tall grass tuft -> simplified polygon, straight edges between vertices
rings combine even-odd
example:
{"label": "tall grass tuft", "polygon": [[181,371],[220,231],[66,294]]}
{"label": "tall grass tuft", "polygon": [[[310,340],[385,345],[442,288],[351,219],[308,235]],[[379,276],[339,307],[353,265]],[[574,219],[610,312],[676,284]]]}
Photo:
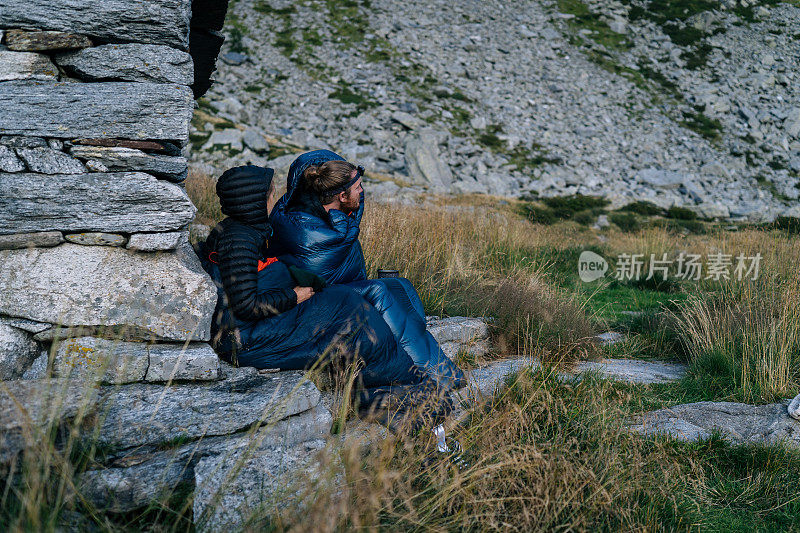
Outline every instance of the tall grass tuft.
{"label": "tall grass tuft", "polygon": [[800,373],[800,279],[765,275],[753,283],[725,283],[718,293],[695,299],[675,314],[679,326],[678,331],[697,372],[704,372],[729,377],[729,387],[735,390],[736,395],[747,401],[770,401],[796,394]]}

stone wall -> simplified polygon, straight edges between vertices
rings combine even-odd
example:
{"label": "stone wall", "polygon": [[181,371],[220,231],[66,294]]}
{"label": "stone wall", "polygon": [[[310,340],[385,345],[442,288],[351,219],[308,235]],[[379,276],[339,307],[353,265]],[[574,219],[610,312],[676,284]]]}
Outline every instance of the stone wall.
{"label": "stone wall", "polygon": [[186,145],[194,103],[195,70],[189,43],[192,28],[192,0],[155,0],[142,3],[119,0],[66,0],[55,3],[43,0],[0,0],[0,335],[0,379],[41,376],[49,366],[55,375],[99,373],[102,382],[113,383],[175,379],[217,379],[218,362],[207,343],[216,293],[188,244],[188,229],[196,210],[181,184],[187,175]]}

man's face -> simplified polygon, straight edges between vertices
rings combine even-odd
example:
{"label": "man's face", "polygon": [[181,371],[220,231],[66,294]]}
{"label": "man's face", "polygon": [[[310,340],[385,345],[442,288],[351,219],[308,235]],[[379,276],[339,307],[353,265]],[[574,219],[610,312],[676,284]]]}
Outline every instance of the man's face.
{"label": "man's face", "polygon": [[341,194],[340,198],[342,210],[348,212],[356,211],[360,205],[360,195],[363,190],[362,185],[362,179],[358,179],[347,191]]}

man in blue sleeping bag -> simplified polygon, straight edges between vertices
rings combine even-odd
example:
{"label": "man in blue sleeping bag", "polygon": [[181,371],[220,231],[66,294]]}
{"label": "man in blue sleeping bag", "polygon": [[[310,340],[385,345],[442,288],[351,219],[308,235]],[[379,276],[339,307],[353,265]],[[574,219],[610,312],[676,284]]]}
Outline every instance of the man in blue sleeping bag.
{"label": "man in blue sleeping bag", "polygon": [[286,263],[317,274],[331,284],[345,284],[360,294],[380,312],[400,346],[410,355],[415,364],[448,388],[457,388],[467,384],[463,372],[444,355],[437,342],[427,330],[424,309],[417,293],[410,281],[404,278],[367,279],[364,258],[359,240],[360,224],[364,211],[364,193],[360,183],[364,169],[348,163],[340,156],[328,150],[319,150],[302,154],[291,164],[287,181],[287,192],[277,203],[270,219],[277,233],[271,244],[271,252]]}

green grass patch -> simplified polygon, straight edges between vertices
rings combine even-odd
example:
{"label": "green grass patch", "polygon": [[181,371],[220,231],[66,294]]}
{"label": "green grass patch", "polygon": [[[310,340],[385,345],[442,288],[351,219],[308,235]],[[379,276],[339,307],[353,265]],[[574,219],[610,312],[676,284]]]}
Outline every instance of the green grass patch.
{"label": "green grass patch", "polygon": [[601,19],[599,14],[592,12],[587,5],[579,0],[558,0],[557,3],[558,10],[563,13],[575,15],[573,19],[568,20],[568,24],[576,30],[582,29],[591,31],[590,38],[595,42],[609,49],[624,50],[628,49],[633,45],[626,39],[625,35],[614,32],[609,28],[608,24]]}
{"label": "green grass patch", "polygon": [[683,220],[694,220],[698,218],[697,213],[687,208],[682,207],[678,206],[672,206],[667,210],[665,215],[667,218]]}
{"label": "green grass patch", "polygon": [[616,211],[624,211],[638,214],[644,216],[655,216],[662,215],[666,212],[664,209],[651,202],[642,200],[630,203],[621,207]]}
{"label": "green grass patch", "polygon": [[712,119],[706,116],[702,111],[696,109],[693,111],[683,111],[684,120],[681,121],[681,125],[697,133],[706,139],[714,141],[719,139],[723,130],[722,123],[717,119]]}

